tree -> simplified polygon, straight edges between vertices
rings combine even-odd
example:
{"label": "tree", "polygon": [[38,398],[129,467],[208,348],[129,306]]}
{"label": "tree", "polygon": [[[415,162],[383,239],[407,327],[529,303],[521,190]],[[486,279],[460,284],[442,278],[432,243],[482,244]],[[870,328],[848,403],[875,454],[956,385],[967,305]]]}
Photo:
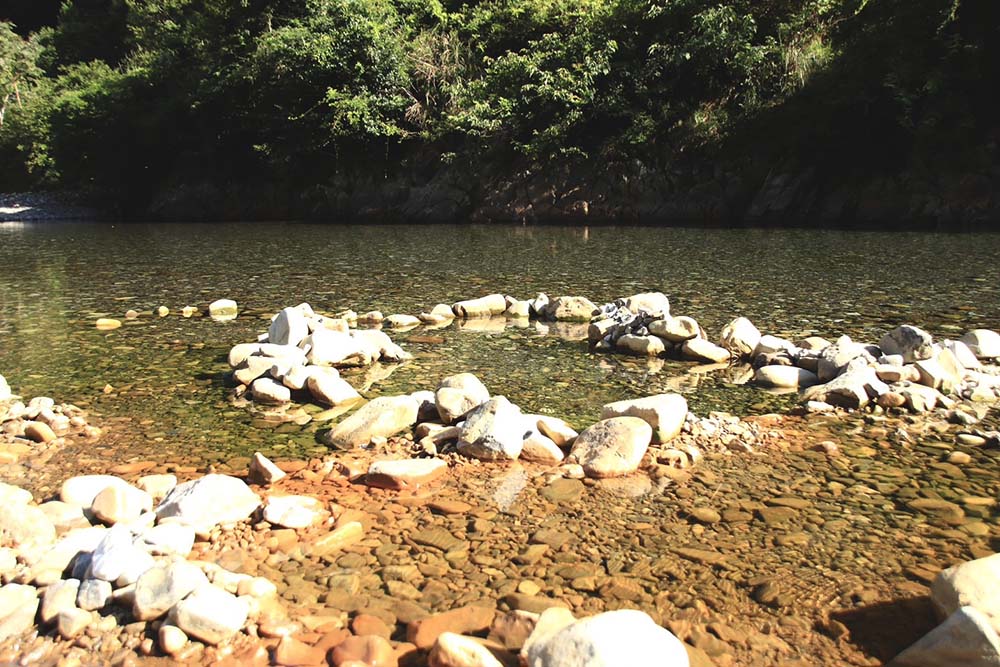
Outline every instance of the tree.
{"label": "tree", "polygon": [[0,22],[0,128],[2,128],[8,107],[11,103],[23,108],[22,96],[28,86],[42,74],[36,63],[39,50],[36,44],[20,37],[14,30],[13,24],[6,22]]}

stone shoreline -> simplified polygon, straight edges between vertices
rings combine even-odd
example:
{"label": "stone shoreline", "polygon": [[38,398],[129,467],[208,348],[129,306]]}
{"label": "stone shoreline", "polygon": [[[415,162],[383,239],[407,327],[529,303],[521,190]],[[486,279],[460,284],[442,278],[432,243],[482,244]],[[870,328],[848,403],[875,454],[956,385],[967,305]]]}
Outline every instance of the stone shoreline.
{"label": "stone shoreline", "polygon": [[[779,415],[743,420],[727,415],[690,416],[682,396],[666,394],[605,405],[599,421],[578,433],[553,417],[526,414],[468,373],[441,379],[435,390],[371,400],[324,435],[324,441],[347,452],[307,462],[272,463],[259,454],[239,476],[210,474],[180,483],[175,475],[141,466],[118,473],[67,479],[57,499],[39,504],[22,488],[0,485],[5,512],[0,523],[0,662],[79,664],[126,664],[140,656],[166,655],[185,663],[480,666],[633,665],[654,654],[666,665],[712,664],[704,649],[683,643],[670,631],[683,626],[636,609],[622,609],[576,619],[569,609],[587,611],[586,597],[578,593],[549,597],[532,578],[506,582],[492,595],[474,594],[438,614],[406,601],[427,598],[434,581],[469,561],[489,572],[498,566],[446,530],[411,524],[417,510],[469,519],[475,531],[490,531],[490,515],[461,500],[435,499],[435,490],[495,461],[529,460],[549,502],[573,502],[587,485],[642,470],[660,489],[682,480],[704,452],[748,451],[784,446]],[[968,342],[936,343],[914,326],[889,332],[877,348],[846,341],[797,345],[758,333],[748,321],[734,320],[714,344],[691,318],[671,317],[665,295],[643,294],[599,307],[577,296],[521,302],[494,295],[415,315],[321,317],[305,305],[281,310],[262,340],[234,347],[229,360],[239,383],[234,396],[281,409],[296,393],[336,408],[358,404],[359,394],[336,373],[336,365],[363,365],[381,357],[403,363],[407,353],[380,332],[357,334],[351,320],[401,328],[450,322],[453,316],[536,314],[555,320],[589,320],[593,347],[638,353],[678,354],[716,363],[735,357],[752,360],[758,384],[828,380],[803,394],[806,413],[869,407],[880,413],[929,411],[968,428],[985,414],[976,406],[996,399],[996,373],[978,359],[995,360],[993,332],[973,332]],[[896,660],[897,667],[955,664],[940,656],[1000,656],[997,621],[1000,566],[993,555],[945,571],[933,579],[932,598],[944,623]],[[357,608],[357,556],[390,546],[370,537],[376,521],[412,525],[397,540],[423,556],[409,563],[386,559],[399,573],[386,581],[393,608]],[[0,378],[0,401],[9,438],[49,443],[72,421],[73,409],[45,399],[20,404]],[[338,614],[318,614],[310,593],[296,593],[285,566],[299,566],[326,563],[324,607],[344,610]],[[573,590],[599,592],[621,602],[643,599],[632,579],[595,577],[574,571]],[[566,536],[537,530],[515,560],[528,566],[565,551]],[[809,503],[790,498],[756,510],[767,524],[784,522]],[[955,515],[951,502],[922,499],[913,509],[945,518]],[[678,555],[698,562],[723,563],[719,552],[685,548]],[[691,522],[710,526],[724,518],[709,507],[692,510]],[[236,303],[209,309],[219,320],[236,316]],[[822,443],[820,454],[837,457],[837,444]],[[409,580],[419,576],[428,581],[418,595]],[[993,437],[964,431],[965,439]],[[226,554],[243,553],[238,564]]]}

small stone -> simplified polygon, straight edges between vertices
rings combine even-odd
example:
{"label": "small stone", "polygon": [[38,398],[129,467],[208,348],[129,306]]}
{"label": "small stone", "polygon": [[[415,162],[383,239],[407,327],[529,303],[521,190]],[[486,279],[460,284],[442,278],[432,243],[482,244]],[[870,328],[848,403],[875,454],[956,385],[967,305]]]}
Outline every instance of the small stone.
{"label": "small stone", "polygon": [[687,400],[679,394],[659,394],[638,399],[618,401],[604,405],[601,410],[600,420],[604,420],[616,417],[630,416],[639,418],[645,421],[652,427],[655,438],[660,442],[667,442],[679,434],[685,422],[688,412]]}
{"label": "small stone", "polygon": [[87,579],[80,584],[78,594],[76,600],[76,605],[81,609],[90,611],[104,608],[112,598],[112,584],[106,581],[95,579]]}
{"label": "small stone", "polygon": [[169,315],[170,311],[168,307],[162,305],[157,308],[157,313],[159,317],[165,317]]}
{"label": "small stone", "polygon": [[323,511],[322,505],[315,497],[292,495],[290,496],[270,496],[264,508],[263,519],[269,523],[286,528],[301,529],[309,527],[317,521]]}
{"label": "small stone", "polygon": [[722,517],[720,513],[713,509],[705,507],[698,507],[691,510],[690,514],[691,518],[700,523],[707,524],[713,524],[721,521]]}
{"label": "small stone", "polygon": [[188,643],[188,637],[186,633],[177,626],[168,624],[162,624],[158,632],[158,643],[162,651],[169,655],[175,655],[181,651]]}
{"label": "small stone", "polygon": [[451,424],[463,417],[470,411],[489,400],[490,396],[488,389],[476,376],[470,373],[461,373],[443,378],[439,383],[435,392],[435,404],[442,423]]}
{"label": "small stone", "polygon": [[477,633],[489,628],[496,613],[494,609],[480,606],[470,605],[434,615],[409,623],[407,630],[407,640],[422,649],[428,649],[432,647],[440,635],[445,632],[450,632],[458,634]]}
{"label": "small stone", "polygon": [[60,635],[65,639],[71,639],[80,635],[93,621],[93,614],[89,611],[73,607],[60,611],[57,617],[57,628]]}
{"label": "small stone", "polygon": [[1000,357],[1000,335],[995,331],[983,329],[977,329],[966,334],[960,338],[960,342],[965,343],[978,359],[995,359]]}
{"label": "small stone", "polygon": [[249,468],[248,479],[251,483],[261,485],[271,485],[284,478],[287,474],[279,468],[261,453],[257,451],[252,458]]}
{"label": "small stone", "polygon": [[330,662],[336,667],[358,667],[362,665],[395,667],[396,662],[395,651],[386,639],[373,635],[349,637],[333,649],[330,655]]}
{"label": "small stone", "polygon": [[343,378],[323,373],[311,373],[305,384],[315,400],[321,403],[335,407],[350,404],[361,400],[361,395],[347,382]]}
{"label": "small stone", "polygon": [[438,637],[428,656],[428,667],[504,667],[502,663],[484,645],[472,638],[449,632],[445,632]]}
{"label": "small stone", "polygon": [[58,437],[49,425],[41,422],[33,421],[29,421],[25,423],[24,430],[25,437],[35,442],[42,443],[48,443]]}
{"label": "small stone", "polygon": [[112,525],[121,522],[127,522],[136,521],[143,513],[152,509],[152,499],[147,493],[127,484],[116,484],[107,487],[96,495],[91,506],[91,510],[98,519]]}
{"label": "small stone", "polygon": [[523,438],[522,415],[520,409],[502,396],[496,396],[471,411],[467,416],[459,437],[457,449],[462,454],[485,460],[517,459],[523,447]]}
{"label": "small stone", "polygon": [[986,617],[972,606],[963,606],[950,615],[946,620],[897,656],[889,663],[887,667],[950,667],[954,666],[971,667],[995,667],[1000,664],[1000,640]]}
{"label": "small stone", "polygon": [[729,350],[718,346],[704,339],[698,338],[694,338],[684,342],[681,349],[682,356],[686,359],[702,362],[713,363],[729,363],[731,356]]}
{"label": "small stone", "polygon": [[96,320],[96,328],[100,330],[109,330],[116,329],[122,326],[122,322],[119,320],[111,318],[100,318]]}
{"label": "small stone", "polygon": [[289,636],[283,636],[274,651],[273,664],[291,667],[319,665],[325,663],[326,652],[322,648],[308,645]]}
{"label": "small stone", "polygon": [[813,386],[819,383],[819,379],[814,372],[792,366],[771,365],[758,368],[755,372],[754,382],[759,385],[767,387],[784,388],[801,388]]}
{"label": "small stone", "polygon": [[364,530],[361,522],[351,521],[337,528],[318,540],[312,545],[311,553],[317,556],[325,556],[358,542],[364,536]]}
{"label": "small stone", "polygon": [[16,584],[8,584],[0,588],[0,641],[4,641],[12,637],[16,637],[28,631],[34,624],[39,602],[37,591],[34,587]]}
{"label": "small stone", "polygon": [[260,505],[260,499],[242,480],[224,475],[210,474],[201,478],[178,485],[169,493],[156,510],[159,521],[172,516],[198,530],[205,530],[222,523],[234,523],[248,518]]}
{"label": "small stone", "polygon": [[248,602],[212,585],[201,585],[188,596],[174,605],[170,612],[170,621],[181,629],[188,635],[213,645],[221,643],[238,632],[246,622],[249,612]]}
{"label": "small stone", "polygon": [[80,581],[72,578],[56,582],[46,588],[42,598],[39,618],[44,623],[49,623],[55,620],[61,611],[76,607],[77,596],[80,586]]}
{"label": "small stone", "polygon": [[447,463],[443,460],[435,458],[411,459],[377,461],[372,463],[364,480],[367,485],[382,488],[399,490],[407,488],[413,488],[428,484],[443,475],[448,469]]}
{"label": "small stone", "polygon": [[219,299],[210,304],[209,309],[210,318],[215,321],[227,321],[235,319],[238,314],[238,306],[236,302],[230,299]]}

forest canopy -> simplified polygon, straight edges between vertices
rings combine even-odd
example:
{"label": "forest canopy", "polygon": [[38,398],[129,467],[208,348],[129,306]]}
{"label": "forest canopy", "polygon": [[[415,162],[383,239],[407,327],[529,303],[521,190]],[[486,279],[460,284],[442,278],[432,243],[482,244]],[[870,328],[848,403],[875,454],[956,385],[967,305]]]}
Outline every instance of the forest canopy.
{"label": "forest canopy", "polygon": [[0,16],[0,157],[4,165],[0,189],[62,187],[126,194],[140,204],[165,185],[215,180],[321,184],[348,170],[383,175],[458,163],[500,169],[544,169],[552,165],[641,163],[660,170],[692,156],[782,154],[871,161],[990,160],[976,148],[996,139],[997,123],[991,100],[1000,71],[1000,9],[990,0],[501,0],[462,3],[446,0],[67,0],[62,3],[16,0]]}

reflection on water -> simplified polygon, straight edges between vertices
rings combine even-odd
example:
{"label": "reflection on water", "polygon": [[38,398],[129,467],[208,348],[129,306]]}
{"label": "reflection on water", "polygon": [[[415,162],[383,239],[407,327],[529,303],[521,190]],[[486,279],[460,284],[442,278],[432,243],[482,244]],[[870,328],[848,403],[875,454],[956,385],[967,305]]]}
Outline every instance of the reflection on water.
{"label": "reflection on water", "polygon": [[[245,411],[233,410],[224,400],[225,353],[232,344],[252,339],[265,328],[267,312],[306,300],[319,309],[417,313],[435,304],[497,291],[527,298],[539,291],[585,295],[598,303],[638,291],[661,290],[671,297],[673,312],[691,315],[713,334],[734,315],[747,315],[766,332],[789,336],[850,334],[869,341],[901,322],[917,322],[939,336],[1000,323],[997,262],[1000,237],[795,231],[443,226],[331,226],[304,224],[177,225],[37,224],[0,226],[0,369],[23,394],[56,394],[110,415],[149,421],[139,435],[155,442],[233,454],[253,449],[299,451],[314,447],[315,426],[266,428]],[[370,370],[350,379],[368,395],[430,388],[444,375],[467,370],[480,375],[489,387],[533,411],[563,416],[578,426],[594,421],[603,402],[661,391],[683,391],[698,413],[720,408],[746,414],[781,409],[795,400],[746,388],[742,369],[704,369],[673,361],[635,359],[587,353],[585,325],[488,320],[392,334],[417,356],[413,363]],[[188,304],[203,306],[220,296],[237,299],[245,313],[235,323],[213,323],[206,318],[154,317],[152,310],[166,304],[175,313]],[[144,315],[113,332],[96,331],[92,322],[100,315],[119,317],[131,307]]]}

